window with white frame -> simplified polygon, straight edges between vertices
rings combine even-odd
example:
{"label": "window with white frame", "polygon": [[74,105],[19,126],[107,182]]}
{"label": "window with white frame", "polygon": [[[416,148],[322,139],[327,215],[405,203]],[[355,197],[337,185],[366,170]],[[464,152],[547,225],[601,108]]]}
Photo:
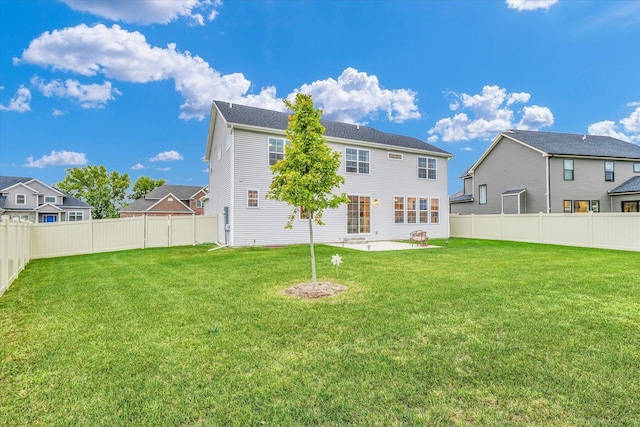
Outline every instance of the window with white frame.
{"label": "window with white frame", "polygon": [[428,212],[429,206],[429,202],[428,198],[424,197],[420,197],[419,200],[418,209],[419,207],[419,222],[425,224],[429,222],[429,217]]}
{"label": "window with white frame", "polygon": [[394,199],[394,223],[398,224],[402,224],[405,222],[404,211],[404,197],[399,196],[395,196]]}
{"label": "window with white frame", "polygon": [[81,221],[84,219],[84,215],[82,211],[70,211],[68,214],[68,221]]}
{"label": "window with white frame", "polygon": [[285,147],[291,143],[285,139],[270,137],[268,139],[269,161],[269,165],[273,165],[284,158],[285,151]]}
{"label": "window with white frame", "polygon": [[26,203],[26,195],[24,194],[16,194],[15,197],[15,201],[16,205],[25,205]]}
{"label": "window with white frame", "polygon": [[203,208],[204,204],[203,200],[202,199],[198,199],[196,202],[196,208]]}
{"label": "window with white frame", "polygon": [[246,203],[247,208],[259,208],[259,190],[254,190],[251,189],[247,190],[247,205]]}
{"label": "window with white frame", "polygon": [[351,148],[346,147],[345,152],[345,168],[346,172],[352,173],[365,174],[369,174],[370,168],[370,151],[368,150]]}
{"label": "window with white frame", "polygon": [[411,223],[415,224],[417,221],[417,201],[416,197],[407,197],[407,223]]}
{"label": "window with white frame", "polygon": [[633,165],[633,172],[636,173],[640,173],[640,162],[635,162]]}
{"label": "window with white frame", "polygon": [[431,198],[430,209],[430,223],[433,224],[439,224],[439,199],[437,198]]}
{"label": "window with white frame", "polygon": [[479,204],[482,205],[486,205],[487,203],[487,186],[486,184],[483,184],[479,185]]}
{"label": "window with white frame", "polygon": [[418,157],[418,178],[425,179],[435,180],[437,177],[437,162],[435,158]]}
{"label": "window with white frame", "polygon": [[563,212],[566,213],[572,213],[573,211],[573,207],[572,200],[563,200]]}
{"label": "window with white frame", "polygon": [[45,196],[44,198],[44,202],[47,203],[51,203],[55,204],[56,200],[56,197],[54,196]]}
{"label": "window with white frame", "polygon": [[608,182],[614,182],[614,161],[605,161],[604,163],[605,181]]}
{"label": "window with white frame", "polygon": [[565,181],[573,181],[574,179],[574,160],[572,159],[564,159],[563,162],[563,176]]}

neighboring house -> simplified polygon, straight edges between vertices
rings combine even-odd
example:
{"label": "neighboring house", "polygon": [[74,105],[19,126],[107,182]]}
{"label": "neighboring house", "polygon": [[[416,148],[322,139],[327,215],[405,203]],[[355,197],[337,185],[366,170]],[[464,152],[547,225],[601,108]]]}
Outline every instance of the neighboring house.
{"label": "neighboring house", "polygon": [[450,213],[469,214],[567,213],[606,212],[640,212],[640,146],[605,136],[583,135],[517,130],[509,130],[500,134],[478,160],[462,175],[464,189],[450,197]]}
{"label": "neighboring house", "polygon": [[[333,191],[347,194],[351,202],[336,209],[326,209],[323,214],[324,225],[314,227],[314,242],[339,242],[349,238],[372,240],[408,239],[412,230],[426,230],[430,238],[449,237],[449,226],[447,184],[447,166],[452,154],[415,138],[385,133],[366,126],[322,120],[328,145],[341,154],[342,164],[337,172],[345,178],[345,184]],[[288,113],[274,111],[215,101],[212,107],[205,158],[209,165],[209,179],[210,199],[205,208],[206,214],[219,214],[220,241],[233,246],[293,244],[310,242],[308,222],[301,211],[291,229],[284,229],[293,208],[286,203],[266,199],[272,179],[271,165],[283,158],[286,144],[285,131],[288,125]]]}
{"label": "neighboring house", "polygon": [[11,218],[18,218],[37,223],[45,223],[90,220],[92,207],[84,202],[66,194],[55,188],[47,185],[36,179],[27,177],[0,176],[0,215],[7,215]]}
{"label": "neighboring house", "polygon": [[136,200],[120,210],[120,218],[139,216],[159,216],[202,215],[205,213],[203,207],[208,195],[206,186],[162,185],[154,189],[144,197]]}

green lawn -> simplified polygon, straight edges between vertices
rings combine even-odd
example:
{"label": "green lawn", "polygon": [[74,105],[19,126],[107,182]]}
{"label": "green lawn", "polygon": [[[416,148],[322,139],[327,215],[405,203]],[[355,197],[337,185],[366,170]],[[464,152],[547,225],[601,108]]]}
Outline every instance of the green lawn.
{"label": "green lawn", "polygon": [[206,246],[140,250],[32,261],[0,300],[0,425],[264,425],[275,426],[300,425],[640,425],[640,253],[501,242],[454,239],[442,249],[369,253],[317,245],[319,278],[337,281],[331,256],[337,253],[343,257],[338,281],[350,289],[326,299],[302,300],[283,295],[282,290],[310,278],[308,246],[208,250]]}

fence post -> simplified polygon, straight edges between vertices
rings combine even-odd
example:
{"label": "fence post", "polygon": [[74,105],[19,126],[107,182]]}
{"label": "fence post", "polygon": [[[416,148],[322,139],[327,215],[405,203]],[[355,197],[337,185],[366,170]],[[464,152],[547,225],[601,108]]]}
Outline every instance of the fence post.
{"label": "fence post", "polygon": [[9,217],[5,215],[0,218],[0,297],[8,287],[9,278],[8,271],[9,262],[8,255],[8,227]]}
{"label": "fence post", "polygon": [[471,217],[471,238],[475,238],[475,216],[472,212]]}

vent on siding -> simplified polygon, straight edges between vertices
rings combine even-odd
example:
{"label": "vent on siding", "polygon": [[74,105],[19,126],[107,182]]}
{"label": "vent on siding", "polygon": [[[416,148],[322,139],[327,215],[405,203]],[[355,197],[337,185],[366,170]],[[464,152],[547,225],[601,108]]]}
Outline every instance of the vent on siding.
{"label": "vent on siding", "polygon": [[393,153],[389,152],[388,155],[388,159],[397,160],[401,160],[403,159],[403,155],[399,153]]}

